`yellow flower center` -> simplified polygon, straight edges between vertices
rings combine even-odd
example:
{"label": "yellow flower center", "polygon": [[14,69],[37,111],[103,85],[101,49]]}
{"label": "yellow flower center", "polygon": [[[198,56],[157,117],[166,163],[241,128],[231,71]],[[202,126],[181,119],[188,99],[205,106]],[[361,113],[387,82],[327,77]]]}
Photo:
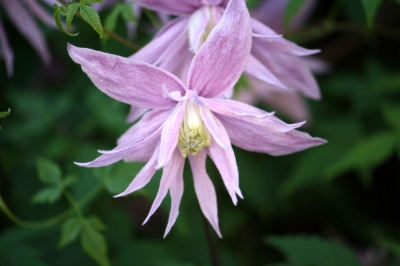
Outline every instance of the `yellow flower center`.
{"label": "yellow flower center", "polygon": [[178,147],[185,158],[189,153],[194,155],[201,151],[205,147],[209,146],[211,142],[211,136],[200,115],[198,106],[193,104],[192,102],[188,101],[186,105],[186,109],[183,121],[180,130],[178,140]]}

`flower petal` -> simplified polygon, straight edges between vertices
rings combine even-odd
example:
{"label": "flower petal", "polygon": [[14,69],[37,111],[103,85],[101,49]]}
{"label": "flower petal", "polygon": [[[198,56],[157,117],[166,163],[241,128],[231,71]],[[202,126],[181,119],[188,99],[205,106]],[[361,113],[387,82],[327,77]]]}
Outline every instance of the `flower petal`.
{"label": "flower petal", "polygon": [[252,54],[281,81],[288,89],[298,91],[313,99],[318,99],[321,97],[318,85],[313,75],[310,70],[302,61],[298,56],[280,51],[270,43],[264,43],[259,40],[253,40]]}
{"label": "flower petal", "polygon": [[188,155],[189,159],[192,170],[195,191],[199,202],[200,207],[203,213],[206,218],[210,223],[219,237],[222,238],[219,227],[218,222],[218,218],[217,201],[215,189],[206,171],[206,158],[207,156],[205,151],[201,151],[196,155]]}
{"label": "flower petal", "polygon": [[224,149],[215,142],[213,140],[208,148],[208,153],[211,158],[218,169],[220,173],[226,188],[228,192],[231,197],[234,204],[237,205],[237,199],[236,195],[237,193],[242,199],[243,197],[239,187],[239,177],[237,165],[235,157],[233,150],[231,146],[227,149]]}
{"label": "flower petal", "polygon": [[266,129],[263,125],[249,122],[244,120],[232,117],[224,117],[220,115],[216,115],[224,126],[228,133],[232,143],[236,146],[249,151],[267,153],[276,156],[288,154],[303,150],[308,148],[326,143],[326,140],[311,137],[309,134],[294,130],[286,132],[279,132]]}
{"label": "flower petal", "polygon": [[37,18],[47,25],[53,28],[57,28],[55,21],[52,15],[49,14],[37,1],[38,0],[25,0],[25,3],[29,6],[30,10],[34,13]]}
{"label": "flower petal", "polygon": [[206,7],[204,7],[197,10],[191,15],[189,20],[188,23],[188,32],[189,46],[190,46],[189,50],[195,53],[200,49],[204,42],[204,36],[206,28],[209,22],[211,16],[210,11],[211,13],[210,8]]}
{"label": "flower petal", "polygon": [[225,130],[223,126],[214,116],[211,112],[208,107],[202,106],[200,106],[200,114],[205,124],[205,125],[211,134],[213,138],[218,144],[220,146],[224,149],[231,147],[229,137]]}
{"label": "flower petal", "polygon": [[49,50],[46,43],[43,35],[33,18],[20,1],[14,1],[2,1],[4,7],[7,13],[9,18],[13,23],[18,30],[30,43],[39,55],[44,63],[46,64],[50,63],[50,57]]}
{"label": "flower petal", "polygon": [[250,55],[249,58],[248,62],[245,69],[246,74],[253,76],[267,83],[275,86],[281,88],[286,89],[285,85],[283,85],[275,75],[256,59],[254,56]]}
{"label": "flower petal", "polygon": [[71,57],[76,63],[81,65],[83,70],[97,87],[106,94],[116,100],[141,107],[154,109],[171,108],[175,106],[176,102],[163,97],[162,85],[165,85],[169,90],[185,92],[185,88],[181,81],[176,77],[168,72],[145,63],[122,57],[93,50],[84,48],[79,48],[68,44],[68,50]]}
{"label": "flower petal", "polygon": [[171,203],[171,208],[168,222],[164,237],[165,238],[174,224],[176,220],[179,213],[179,208],[183,193],[184,189],[183,177],[184,159],[179,160],[181,159],[176,158],[175,164],[177,161],[182,164],[179,167],[176,174],[172,176],[172,178],[169,191],[170,191]]}
{"label": "flower petal", "polygon": [[156,198],[153,203],[149,213],[145,220],[143,223],[144,225],[157,209],[160,205],[162,201],[165,197],[169,189],[174,185],[175,177],[178,175],[182,175],[184,163],[185,159],[182,156],[177,148],[175,148],[172,157],[171,155],[171,160],[167,163],[163,169],[163,173],[161,178],[160,185]]}
{"label": "flower petal", "polygon": [[135,3],[142,6],[152,10],[173,15],[178,15],[189,14],[201,6],[201,1],[199,0],[187,0],[183,1],[179,0],[167,0],[169,1],[163,0],[135,0]]}
{"label": "flower petal", "polygon": [[[270,37],[278,34],[265,25],[258,21],[252,18],[252,30],[254,34],[256,34],[258,40],[264,43],[268,43],[277,49],[283,52],[298,56],[304,56],[314,54],[320,52],[318,49],[310,50],[299,46],[294,43],[287,40],[283,38],[272,38]],[[265,41],[261,36],[266,36]]]}
{"label": "flower petal", "polygon": [[[130,57],[132,59],[145,62],[150,64],[154,64],[157,60],[165,54],[167,50],[176,50],[176,46],[178,41],[183,42],[187,48],[187,43],[182,39],[184,34],[185,36],[187,31],[188,18],[184,17],[182,18],[178,18],[172,21],[163,27],[158,34],[154,38],[154,39],[141,49]],[[167,69],[170,71],[173,69],[171,67]]]}
{"label": "flower petal", "polygon": [[6,67],[8,76],[11,77],[13,74],[13,65],[14,57],[13,52],[9,44],[7,36],[4,28],[2,23],[1,22],[1,17],[0,20],[0,42],[1,56],[4,57]]}
{"label": "flower petal", "polygon": [[124,196],[142,188],[149,182],[155,173],[156,171],[155,166],[157,162],[158,153],[159,151],[159,147],[158,147],[154,150],[153,154],[148,162],[141,170],[132,181],[129,185],[126,190],[119,194],[114,196],[115,197],[119,197]]}
{"label": "flower petal", "polygon": [[232,100],[222,99],[205,99],[205,101],[213,112],[221,115],[228,119],[232,118],[236,120],[240,120],[246,123],[256,124],[265,130],[270,130],[280,132],[287,132],[299,127],[303,125],[305,122],[298,123],[294,124],[287,124],[275,117],[272,113],[268,113],[247,104]]}
{"label": "flower petal", "polygon": [[198,95],[209,98],[220,95],[234,86],[245,68],[251,47],[251,23],[248,11],[243,0],[231,0],[228,5],[220,21],[217,25],[211,32],[206,41],[194,58],[190,67],[188,77],[188,89],[197,91]]}
{"label": "flower petal", "polygon": [[131,106],[130,111],[129,113],[126,121],[127,123],[131,123],[135,121],[141,117],[147,112],[150,110],[147,108],[139,107],[135,106]]}
{"label": "flower petal", "polygon": [[185,102],[179,102],[176,106],[172,111],[170,115],[165,122],[163,126],[161,137],[160,145],[160,149],[157,168],[158,169],[162,167],[170,161],[173,151],[176,150],[178,139],[179,132],[182,122],[185,110]]}

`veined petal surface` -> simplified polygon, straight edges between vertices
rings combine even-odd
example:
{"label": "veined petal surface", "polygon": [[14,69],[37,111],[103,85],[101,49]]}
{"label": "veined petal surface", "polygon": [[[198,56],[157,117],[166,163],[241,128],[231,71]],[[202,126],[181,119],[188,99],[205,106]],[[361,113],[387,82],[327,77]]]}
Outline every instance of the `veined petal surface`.
{"label": "veined petal surface", "polygon": [[175,15],[180,15],[189,14],[191,13],[202,5],[201,0],[183,0],[185,1],[179,0],[135,0],[135,3],[142,6],[152,10],[164,13]]}
{"label": "veined petal surface", "polygon": [[175,91],[185,92],[185,88],[181,81],[175,76],[168,72],[148,64],[130,59],[89,49],[75,47],[69,44],[68,49],[70,56],[76,63],[81,65],[82,69],[99,89],[109,96],[117,100],[128,104],[146,108],[156,109],[171,108],[176,105],[176,101],[163,97],[163,84],[170,92]]}

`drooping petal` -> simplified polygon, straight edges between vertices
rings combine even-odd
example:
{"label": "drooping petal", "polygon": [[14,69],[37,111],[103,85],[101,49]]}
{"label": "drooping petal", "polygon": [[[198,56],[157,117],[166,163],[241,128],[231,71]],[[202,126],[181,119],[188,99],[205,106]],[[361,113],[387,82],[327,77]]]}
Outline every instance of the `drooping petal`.
{"label": "drooping petal", "polygon": [[47,25],[53,28],[57,28],[55,21],[52,15],[49,14],[37,1],[38,0],[25,0],[25,3],[29,6],[30,10],[34,13],[37,18]]}
{"label": "drooping petal", "polygon": [[222,238],[219,228],[218,222],[218,218],[217,201],[215,189],[206,171],[206,153],[204,150],[195,155],[188,155],[189,159],[192,170],[193,177],[195,190],[199,203],[201,209],[203,213],[206,218],[210,223],[214,229],[218,236]]}
{"label": "drooping petal", "polygon": [[179,102],[176,106],[172,111],[170,115],[165,122],[163,126],[160,143],[160,149],[157,168],[158,169],[162,167],[170,161],[173,151],[176,150],[177,145],[178,141],[179,132],[182,122],[185,110],[185,102]]}
{"label": "drooping petal", "polygon": [[150,110],[147,108],[139,107],[135,106],[131,106],[130,111],[126,120],[127,123],[131,123],[137,120],[138,119],[147,112]]}
{"label": "drooping petal", "polygon": [[235,205],[237,204],[237,200],[236,193],[242,198],[243,197],[239,187],[239,178],[237,165],[234,153],[232,147],[224,149],[215,142],[213,140],[208,148],[208,153],[211,158],[218,169],[220,173],[226,188],[232,200]]}
{"label": "drooping petal", "polygon": [[158,148],[157,146],[148,162],[141,170],[132,181],[129,185],[126,190],[119,194],[114,196],[115,197],[119,197],[127,195],[133,192],[142,188],[146,185],[147,185],[155,173],[156,171],[155,166],[157,162],[158,153],[159,151],[159,146]]}
{"label": "drooping petal", "polygon": [[275,86],[281,88],[286,89],[286,88],[273,73],[257,60],[254,56],[250,55],[249,58],[248,62],[246,66],[245,71],[248,75],[251,75],[267,83]]}
{"label": "drooping petal", "polygon": [[11,77],[13,74],[13,65],[14,57],[13,52],[9,44],[7,36],[0,18],[0,49],[2,57],[4,58],[8,76]]}
{"label": "drooping petal", "polygon": [[176,77],[168,72],[145,63],[122,57],[93,50],[84,48],[75,47],[69,44],[68,47],[69,54],[74,61],[82,66],[82,69],[99,89],[116,100],[141,107],[154,109],[171,108],[176,105],[175,101],[163,97],[163,92],[162,85],[165,85],[168,90],[185,92],[185,88],[181,81]]}
{"label": "drooping petal", "polygon": [[187,0],[183,1],[179,0],[167,0],[169,1],[163,0],[135,0],[136,3],[142,6],[152,10],[173,15],[179,15],[190,14],[195,10],[201,6],[201,1],[199,0]]}
{"label": "drooping petal", "polygon": [[181,164],[175,175],[172,178],[169,191],[170,191],[171,203],[171,208],[168,222],[164,237],[165,238],[174,224],[176,220],[179,213],[179,208],[183,193],[184,189],[183,175],[184,161],[186,160],[176,158],[174,163],[177,163],[177,161]]}
{"label": "drooping petal", "polygon": [[310,70],[301,60],[298,56],[282,52],[277,49],[269,43],[264,43],[258,40],[253,40],[252,54],[281,81],[288,89],[298,91],[307,96],[313,99],[318,99],[321,97],[318,85],[313,75]]}
{"label": "drooping petal", "polygon": [[223,149],[227,149],[227,148],[231,147],[229,137],[221,123],[216,119],[209,109],[208,107],[202,106],[200,108],[200,114],[205,124],[205,125],[211,134],[213,138]]}
{"label": "drooping petal", "polygon": [[177,148],[175,148],[171,157],[171,160],[164,166],[159,189],[156,198],[153,203],[149,213],[145,220],[142,224],[145,224],[158,208],[165,197],[168,191],[171,187],[175,185],[174,182],[177,175],[182,175],[183,168],[185,159],[182,156]]}
{"label": "drooping petal", "polygon": [[289,124],[285,123],[274,116],[273,113],[268,113],[259,109],[244,103],[241,103],[237,101],[224,99],[205,99],[205,101],[209,107],[214,113],[219,114],[227,118],[231,118],[241,120],[246,123],[249,123],[258,125],[266,130],[270,130],[278,132],[287,132],[299,127],[303,125],[304,122],[293,124]]}
{"label": "drooping petal", "polygon": [[178,18],[170,22],[162,28],[158,34],[153,38],[153,40],[130,57],[132,59],[152,64],[168,49],[171,45],[182,33],[186,32],[188,22],[188,18],[184,17],[182,18]]}
{"label": "drooping petal", "polygon": [[2,1],[4,7],[7,13],[9,18],[14,24],[18,30],[30,43],[39,55],[45,64],[50,63],[50,55],[49,50],[45,41],[44,37],[36,23],[30,14],[25,8],[20,1],[8,1]]}
{"label": "drooping petal", "polygon": [[198,95],[205,97],[214,97],[222,94],[226,91],[232,88],[239,78],[245,68],[251,47],[251,23],[248,11],[243,0],[231,0],[228,5],[220,21],[217,25],[211,32],[206,41],[195,56],[190,67],[188,77],[188,88],[197,91]]}
{"label": "drooping petal", "polygon": [[250,123],[242,119],[231,117],[226,117],[216,114],[217,118],[221,121],[229,135],[232,143],[236,146],[249,151],[267,153],[276,156],[288,154],[303,150],[308,148],[326,143],[323,139],[311,137],[309,134],[294,130],[286,132],[281,132],[266,130],[262,124]]}

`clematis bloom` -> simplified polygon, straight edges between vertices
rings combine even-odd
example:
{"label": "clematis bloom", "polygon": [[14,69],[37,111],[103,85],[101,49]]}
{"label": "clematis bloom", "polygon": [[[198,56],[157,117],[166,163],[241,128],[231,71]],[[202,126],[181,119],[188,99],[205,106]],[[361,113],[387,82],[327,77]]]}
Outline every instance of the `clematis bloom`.
{"label": "clematis bloom", "polygon": [[260,152],[276,155],[288,154],[325,143],[322,139],[312,137],[295,129],[304,123],[286,124],[273,115],[246,104],[221,98],[237,81],[245,68],[251,50],[251,21],[243,0],[231,0],[220,22],[212,31],[190,64],[186,86],[174,75],[164,70],[143,62],[84,48],[79,48],[69,45],[68,50],[71,57],[82,69],[99,89],[114,99],[128,104],[151,109],[141,119],[119,138],[117,147],[109,151],[99,151],[102,155],[90,163],[78,163],[78,165],[88,167],[98,167],[108,165],[123,159],[128,162],[146,161],[147,163],[133,180],[126,190],[117,196],[124,196],[145,186],[151,179],[157,169],[164,168],[158,193],[145,222],[155,212],[169,191],[171,198],[171,209],[165,235],[167,235],[177,218],[184,188],[183,181],[183,167],[187,156],[193,173],[195,191],[202,211],[219,236],[221,236],[218,224],[216,195],[214,187],[206,171],[206,156],[210,157],[218,168],[226,188],[235,205],[238,197],[242,197],[239,185],[238,169],[231,144],[250,151]]}

